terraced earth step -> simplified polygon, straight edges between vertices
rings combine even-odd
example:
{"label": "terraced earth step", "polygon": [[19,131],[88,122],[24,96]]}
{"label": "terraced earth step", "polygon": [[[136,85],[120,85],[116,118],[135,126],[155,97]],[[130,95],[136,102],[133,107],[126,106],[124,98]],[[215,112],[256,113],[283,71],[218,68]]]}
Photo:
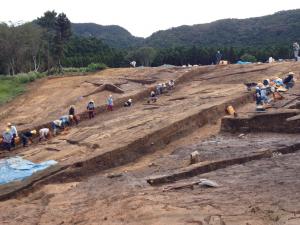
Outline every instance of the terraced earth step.
{"label": "terraced earth step", "polygon": [[207,162],[201,162],[178,170],[173,173],[162,175],[157,176],[148,178],[147,181],[150,185],[160,185],[173,182],[191,177],[210,172],[216,170],[239,164],[243,164],[250,161],[273,157],[274,154],[287,154],[295,152],[300,150],[300,142],[292,145],[278,149],[272,150],[267,150],[257,153],[240,157],[230,159],[222,160]]}

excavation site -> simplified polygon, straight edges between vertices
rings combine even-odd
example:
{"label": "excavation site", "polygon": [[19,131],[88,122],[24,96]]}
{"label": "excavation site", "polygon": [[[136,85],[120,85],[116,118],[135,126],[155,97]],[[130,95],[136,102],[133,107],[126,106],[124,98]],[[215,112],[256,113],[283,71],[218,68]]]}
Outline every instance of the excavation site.
{"label": "excavation site", "polygon": [[[9,123],[18,128],[22,140],[16,140],[16,146],[9,151],[0,149],[0,166],[5,164],[10,173],[0,172],[0,224],[23,225],[41,224],[116,225],[122,224],[141,225],[300,225],[300,219],[300,73],[300,63],[288,61],[285,62],[181,67],[166,65],[158,67],[112,68],[84,75],[56,76],[45,77],[29,84],[26,92],[0,107],[0,124],[3,131]],[[264,80],[275,81],[276,91],[270,92],[264,104],[257,104],[257,87],[266,86]],[[52,123],[64,115],[68,115],[70,106],[76,109],[76,114],[68,125],[58,128]],[[276,82],[289,74],[293,74],[293,86],[289,88],[285,82],[280,86]],[[52,134],[41,140],[39,131],[47,127]],[[86,107],[90,101],[96,106],[93,112]],[[33,134],[31,139],[22,136],[25,132]],[[107,105],[107,98],[113,99],[113,104]],[[31,174],[26,172],[30,166]]]}

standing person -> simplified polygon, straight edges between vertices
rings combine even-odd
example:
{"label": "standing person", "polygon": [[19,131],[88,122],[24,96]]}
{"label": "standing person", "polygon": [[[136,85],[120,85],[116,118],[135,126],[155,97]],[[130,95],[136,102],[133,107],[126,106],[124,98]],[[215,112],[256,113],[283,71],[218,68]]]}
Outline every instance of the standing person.
{"label": "standing person", "polygon": [[261,93],[261,91],[260,86],[263,84],[259,83],[256,87],[256,92],[255,96],[256,98],[256,104],[257,106],[262,104]]}
{"label": "standing person", "polygon": [[298,43],[296,42],[294,43],[293,44],[293,48],[295,61],[298,61],[299,57],[299,53],[300,47]]}
{"label": "standing person", "polygon": [[10,123],[8,123],[7,126],[9,129],[13,137],[12,139],[11,146],[12,147],[14,148],[15,146],[15,141],[18,136],[18,133],[16,127],[14,126]]}
{"label": "standing person", "polygon": [[168,84],[169,84],[169,88],[172,89],[174,89],[175,84],[174,80],[170,80]]}
{"label": "standing person", "polygon": [[113,111],[113,99],[112,95],[109,95],[109,98],[107,100],[107,110],[109,111]]}
{"label": "standing person", "polygon": [[222,57],[222,53],[221,55],[220,51],[217,51],[216,56],[216,64],[217,66],[220,62]]}
{"label": "standing person", "polygon": [[88,116],[89,114],[89,119],[92,119],[94,117],[95,105],[94,101],[92,100],[90,100],[87,106]]}
{"label": "standing person", "polygon": [[33,142],[32,137],[37,134],[36,130],[31,130],[33,131],[28,131],[21,133],[21,137],[23,145],[23,147],[28,147],[28,141],[29,139],[32,143]]}
{"label": "standing person", "polygon": [[2,135],[3,141],[3,148],[9,151],[11,150],[11,147],[13,136],[9,128],[6,128],[5,133],[4,131]]}
{"label": "standing person", "polygon": [[75,122],[77,126],[79,122],[78,117],[76,114],[75,110],[75,106],[73,105],[71,105],[69,109],[69,115],[72,115],[73,117],[74,122],[75,120]]}
{"label": "standing person", "polygon": [[51,134],[49,128],[43,128],[39,130],[39,142],[43,140],[48,140],[51,136]]}

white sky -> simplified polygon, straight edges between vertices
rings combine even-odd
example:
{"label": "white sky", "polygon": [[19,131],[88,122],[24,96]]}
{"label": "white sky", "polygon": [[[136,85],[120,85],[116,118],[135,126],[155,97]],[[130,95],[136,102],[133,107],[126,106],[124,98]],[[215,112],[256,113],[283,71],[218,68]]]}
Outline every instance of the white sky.
{"label": "white sky", "polygon": [[155,31],[162,30],[182,25],[189,25],[205,23],[220,19],[229,18],[246,18],[272,14],[277,11],[300,8],[300,0],[126,0],[32,0],[0,0],[0,21],[10,21],[14,22],[23,21],[30,21],[38,17],[42,16],[45,11],[50,10],[54,10],[59,13],[64,12],[72,22],[92,22],[103,25],[120,25],[136,36],[146,37],[150,35]]}

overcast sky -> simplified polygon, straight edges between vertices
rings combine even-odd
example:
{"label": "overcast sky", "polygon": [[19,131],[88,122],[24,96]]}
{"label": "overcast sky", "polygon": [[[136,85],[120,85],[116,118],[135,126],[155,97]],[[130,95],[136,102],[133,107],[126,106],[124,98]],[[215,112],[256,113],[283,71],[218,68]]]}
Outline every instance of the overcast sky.
{"label": "overcast sky", "polygon": [[182,25],[189,25],[205,23],[220,19],[229,18],[246,18],[272,14],[277,11],[300,8],[300,0],[200,0],[1,0],[0,9],[0,21],[30,21],[41,16],[46,10],[53,10],[66,13],[69,18],[72,22],[92,22],[103,25],[120,25],[136,36],[146,37],[150,35],[155,31],[162,30]]}

